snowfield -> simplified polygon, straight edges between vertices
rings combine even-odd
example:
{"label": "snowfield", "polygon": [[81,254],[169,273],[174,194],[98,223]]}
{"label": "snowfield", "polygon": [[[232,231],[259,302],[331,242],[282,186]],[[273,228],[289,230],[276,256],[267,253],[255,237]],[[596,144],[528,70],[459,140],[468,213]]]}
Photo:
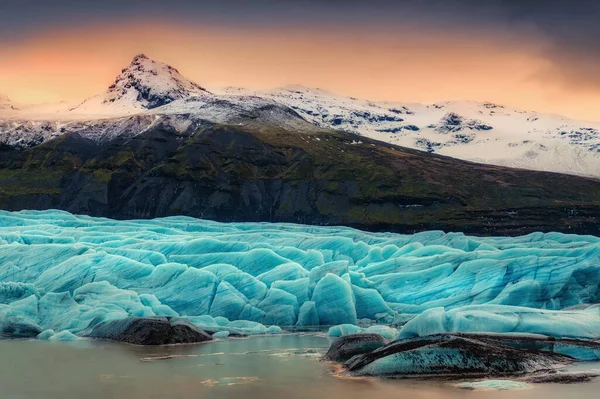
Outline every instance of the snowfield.
{"label": "snowfield", "polygon": [[[481,163],[537,170],[593,176],[600,176],[600,123],[575,121],[564,117],[514,109],[500,105],[489,103],[450,101],[426,105],[420,104],[385,102],[375,102],[339,96],[317,89],[311,89],[300,86],[291,86],[272,91],[252,93],[288,105],[306,119],[319,126],[344,130],[394,144]],[[225,93],[245,93],[243,89],[227,88]]]}

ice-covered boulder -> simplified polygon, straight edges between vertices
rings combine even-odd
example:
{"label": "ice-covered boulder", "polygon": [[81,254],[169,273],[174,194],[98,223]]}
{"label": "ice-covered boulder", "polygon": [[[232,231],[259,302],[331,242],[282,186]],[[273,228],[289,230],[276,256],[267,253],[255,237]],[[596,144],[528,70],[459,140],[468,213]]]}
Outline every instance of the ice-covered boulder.
{"label": "ice-covered boulder", "polygon": [[454,335],[472,338],[485,342],[498,343],[518,349],[530,351],[538,351],[554,353],[567,356],[579,361],[593,361],[600,360],[600,340],[562,338],[558,338],[532,334],[470,334],[454,334]]}
{"label": "ice-covered boulder", "polygon": [[350,374],[364,376],[433,376],[462,377],[472,375],[490,376],[499,375],[514,375],[551,370],[571,364],[574,360],[566,356],[553,353],[529,351],[518,349],[505,345],[501,342],[490,340],[482,340],[472,337],[449,335],[434,335],[426,337],[398,340],[367,353],[355,356],[346,362],[345,366]]}

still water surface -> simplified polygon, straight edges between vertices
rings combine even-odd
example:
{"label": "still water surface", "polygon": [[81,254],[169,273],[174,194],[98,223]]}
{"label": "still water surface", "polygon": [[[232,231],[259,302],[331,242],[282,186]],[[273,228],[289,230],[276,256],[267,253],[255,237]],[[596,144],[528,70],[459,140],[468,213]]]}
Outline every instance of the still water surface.
{"label": "still water surface", "polygon": [[[454,386],[455,382],[364,379],[345,379],[334,376],[331,367],[319,361],[320,356],[326,352],[331,340],[321,335],[283,335],[242,339],[233,339],[199,345],[158,347],[138,347],[114,343],[82,341],[71,343],[57,343],[37,341],[0,341],[0,399],[28,398],[61,399],[117,399],[158,398],[162,399],[213,398],[227,399],[232,398],[256,399],[279,398],[285,399],[306,398],[314,399],[403,398],[419,399],[456,398],[491,399],[520,399],[599,398],[600,381],[587,384],[566,385],[550,384],[536,385],[529,389],[508,391],[465,391]],[[591,364],[579,368],[596,368],[600,366]]]}

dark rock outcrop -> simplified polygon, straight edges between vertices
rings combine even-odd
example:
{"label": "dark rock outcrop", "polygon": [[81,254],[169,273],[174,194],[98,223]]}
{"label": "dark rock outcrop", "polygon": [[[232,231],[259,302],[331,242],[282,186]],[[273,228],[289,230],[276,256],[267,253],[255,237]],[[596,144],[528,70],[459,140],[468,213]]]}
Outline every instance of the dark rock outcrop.
{"label": "dark rock outcrop", "polygon": [[109,340],[128,343],[138,345],[158,345],[192,343],[198,343],[212,340],[211,336],[186,320],[179,318],[155,317],[131,317],[123,319],[102,322],[96,325],[88,331],[85,331],[82,335],[89,338]]}
{"label": "dark rock outcrop", "polygon": [[488,342],[492,344],[499,343],[517,349],[529,351],[535,351],[548,352],[568,356],[578,361],[595,361],[600,360],[600,340],[565,338],[558,338],[540,335],[523,335],[501,334],[479,334],[457,333],[451,335],[477,339],[484,342]]}
{"label": "dark rock outcrop", "polygon": [[323,360],[340,362],[345,361],[357,355],[368,353],[385,345],[387,342],[380,334],[351,334],[343,336],[335,340],[331,345]]}
{"label": "dark rock outcrop", "polygon": [[546,374],[532,376],[525,379],[525,381],[532,383],[536,383],[545,384],[549,383],[562,384],[567,384],[586,383],[591,382],[599,378],[600,375],[596,373],[550,373]]}
{"label": "dark rock outcrop", "polygon": [[545,352],[524,350],[505,345],[500,340],[486,339],[479,339],[475,336],[443,334],[418,338],[399,340],[365,354],[355,356],[344,364],[350,374],[355,375],[398,377],[412,377],[435,376],[450,377],[518,375],[529,373],[548,371],[571,364],[575,360],[563,355]]}

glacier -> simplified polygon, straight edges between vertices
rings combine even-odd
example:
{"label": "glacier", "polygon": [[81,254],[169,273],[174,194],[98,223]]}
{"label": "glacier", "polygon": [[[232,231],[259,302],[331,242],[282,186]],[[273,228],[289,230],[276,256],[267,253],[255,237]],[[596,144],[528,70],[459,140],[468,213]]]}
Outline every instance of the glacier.
{"label": "glacier", "polygon": [[61,211],[0,212],[0,336],[64,340],[75,339],[85,329],[105,321],[148,316],[180,317],[224,339],[230,334],[277,334],[287,327],[332,326],[331,337],[357,332],[378,333],[389,339],[405,339],[449,332],[521,333],[574,338],[600,338],[600,237],[540,232],[519,237],[475,237],[432,230],[416,234],[370,233],[346,227],[325,227],[272,223],[224,223],[184,217],[121,221],[74,215]]}

